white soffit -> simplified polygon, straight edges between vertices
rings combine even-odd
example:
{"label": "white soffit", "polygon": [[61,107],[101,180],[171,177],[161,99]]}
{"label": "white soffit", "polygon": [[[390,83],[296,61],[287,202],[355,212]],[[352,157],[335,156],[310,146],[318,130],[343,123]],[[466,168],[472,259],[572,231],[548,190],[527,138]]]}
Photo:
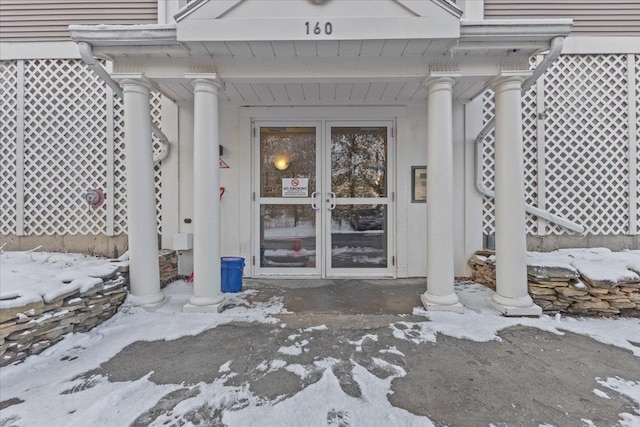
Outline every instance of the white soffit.
{"label": "white soffit", "polygon": [[188,6],[176,15],[177,27],[177,38],[179,42],[201,41],[281,41],[361,40],[428,39],[457,39],[460,34],[460,10],[447,0],[378,0],[374,2],[366,0],[296,0],[251,0],[229,1],[201,0]]}

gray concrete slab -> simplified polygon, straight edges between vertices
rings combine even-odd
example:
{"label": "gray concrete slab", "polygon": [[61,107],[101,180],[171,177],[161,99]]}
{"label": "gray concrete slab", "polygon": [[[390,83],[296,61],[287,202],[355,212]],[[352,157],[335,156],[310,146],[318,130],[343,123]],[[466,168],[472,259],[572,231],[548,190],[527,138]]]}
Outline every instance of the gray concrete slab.
{"label": "gray concrete slab", "polygon": [[[235,323],[222,325],[199,334],[170,341],[135,342],[94,371],[82,375],[89,388],[93,374],[107,375],[110,382],[122,382],[140,379],[153,372],[148,379],[157,384],[183,384],[184,388],[168,393],[152,408],[141,414],[133,425],[147,425],[198,392],[190,386],[201,382],[208,383],[225,378],[227,385],[247,385],[254,394],[265,400],[287,399],[319,380],[325,369],[331,369],[345,394],[358,398],[363,393],[351,370],[357,363],[379,378],[388,378],[396,373],[391,365],[404,369],[407,374],[392,380],[390,403],[414,414],[427,416],[439,426],[537,426],[549,424],[557,426],[584,426],[583,418],[590,420],[597,426],[615,426],[623,412],[634,413],[636,405],[622,394],[610,394],[610,400],[599,397],[592,391],[600,387],[597,378],[618,377],[640,382],[640,362],[630,351],[603,344],[587,337],[569,333],[558,335],[533,328],[519,326],[506,329],[499,333],[501,340],[482,343],[439,335],[436,343],[396,339],[389,325],[395,324],[410,336],[417,322],[426,322],[425,318],[411,315],[412,308],[420,305],[419,295],[424,289],[424,280],[392,281],[358,280],[302,281],[292,282],[251,280],[244,287],[260,290],[248,298],[251,302],[280,297],[289,313],[279,315],[279,324]],[[222,413],[244,403],[230,401],[223,407],[202,406],[189,413],[187,418],[195,425],[222,425]],[[264,369],[264,362],[277,359],[308,368],[308,375],[304,378],[284,369]],[[291,336],[308,343],[299,354],[278,352],[282,347],[291,346]],[[327,419],[340,418],[339,426],[358,425],[357,420],[346,421],[348,414],[328,414]],[[338,360],[329,368],[321,367],[313,362],[328,358]],[[231,361],[228,368],[236,375],[226,376],[220,368]],[[308,329],[324,324],[327,329]]]}

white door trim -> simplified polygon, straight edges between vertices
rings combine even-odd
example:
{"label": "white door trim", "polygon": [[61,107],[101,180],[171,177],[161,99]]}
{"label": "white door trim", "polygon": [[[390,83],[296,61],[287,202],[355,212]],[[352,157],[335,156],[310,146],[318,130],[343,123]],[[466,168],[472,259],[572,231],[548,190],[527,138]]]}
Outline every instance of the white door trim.
{"label": "white door trim", "polygon": [[[328,109],[324,107],[316,107],[302,112],[289,109],[246,108],[241,116],[247,117],[251,126],[250,134],[251,138],[250,151],[252,156],[251,192],[253,196],[251,202],[251,258],[255,260],[250,270],[252,277],[286,278],[297,277],[303,278],[338,277],[392,278],[397,276],[397,248],[396,241],[397,235],[396,212],[397,193],[396,184],[396,152],[397,116],[404,116],[402,108],[382,109],[373,107],[355,110],[349,108],[349,119],[340,119],[340,113],[336,113],[336,109]],[[330,155],[330,126],[338,124],[342,126],[387,126],[388,135],[387,154],[388,196],[387,245],[388,267],[379,269],[332,269],[328,271],[327,263],[318,258],[315,268],[295,271],[285,268],[260,268],[260,217],[259,211],[261,203],[267,201],[259,197],[260,150],[259,128],[266,124],[273,126],[318,126],[316,174],[319,193],[323,195],[327,181],[323,175],[328,175],[321,168],[326,168],[330,172],[330,165],[325,157]],[[327,220],[320,217],[316,222],[317,254],[326,249],[326,241],[330,228],[327,224]],[[283,202],[283,204],[297,203],[295,202]],[[329,256],[323,253],[323,257]]]}
{"label": "white door trim", "polygon": [[395,126],[395,120],[360,120],[324,120],[323,161],[323,177],[325,192],[331,191],[331,128],[336,127],[387,127],[386,163],[387,197],[383,198],[335,198],[336,205],[343,205],[360,204],[364,205],[377,204],[383,204],[387,206],[386,230],[387,268],[337,268],[332,266],[331,223],[331,216],[325,202],[323,207],[323,212],[328,214],[322,216],[324,228],[322,247],[324,252],[323,277],[395,277],[395,225],[395,142],[393,136],[393,130]]}

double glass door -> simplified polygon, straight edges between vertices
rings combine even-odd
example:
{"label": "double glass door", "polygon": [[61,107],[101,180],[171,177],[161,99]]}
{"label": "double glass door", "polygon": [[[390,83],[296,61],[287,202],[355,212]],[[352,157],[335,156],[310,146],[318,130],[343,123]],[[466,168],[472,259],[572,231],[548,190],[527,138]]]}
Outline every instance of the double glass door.
{"label": "double glass door", "polygon": [[308,275],[327,277],[354,276],[392,276],[392,216],[390,164],[391,122],[378,122],[315,121],[311,122],[255,122],[255,169],[256,173],[255,212],[255,242],[254,249],[256,274],[281,276]]}

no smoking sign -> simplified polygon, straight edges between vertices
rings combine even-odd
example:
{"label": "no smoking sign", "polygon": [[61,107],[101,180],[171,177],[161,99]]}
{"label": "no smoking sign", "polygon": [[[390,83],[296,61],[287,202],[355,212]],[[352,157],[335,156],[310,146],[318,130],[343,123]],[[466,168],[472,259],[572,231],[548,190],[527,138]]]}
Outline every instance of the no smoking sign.
{"label": "no smoking sign", "polygon": [[282,197],[308,197],[308,178],[282,178]]}

